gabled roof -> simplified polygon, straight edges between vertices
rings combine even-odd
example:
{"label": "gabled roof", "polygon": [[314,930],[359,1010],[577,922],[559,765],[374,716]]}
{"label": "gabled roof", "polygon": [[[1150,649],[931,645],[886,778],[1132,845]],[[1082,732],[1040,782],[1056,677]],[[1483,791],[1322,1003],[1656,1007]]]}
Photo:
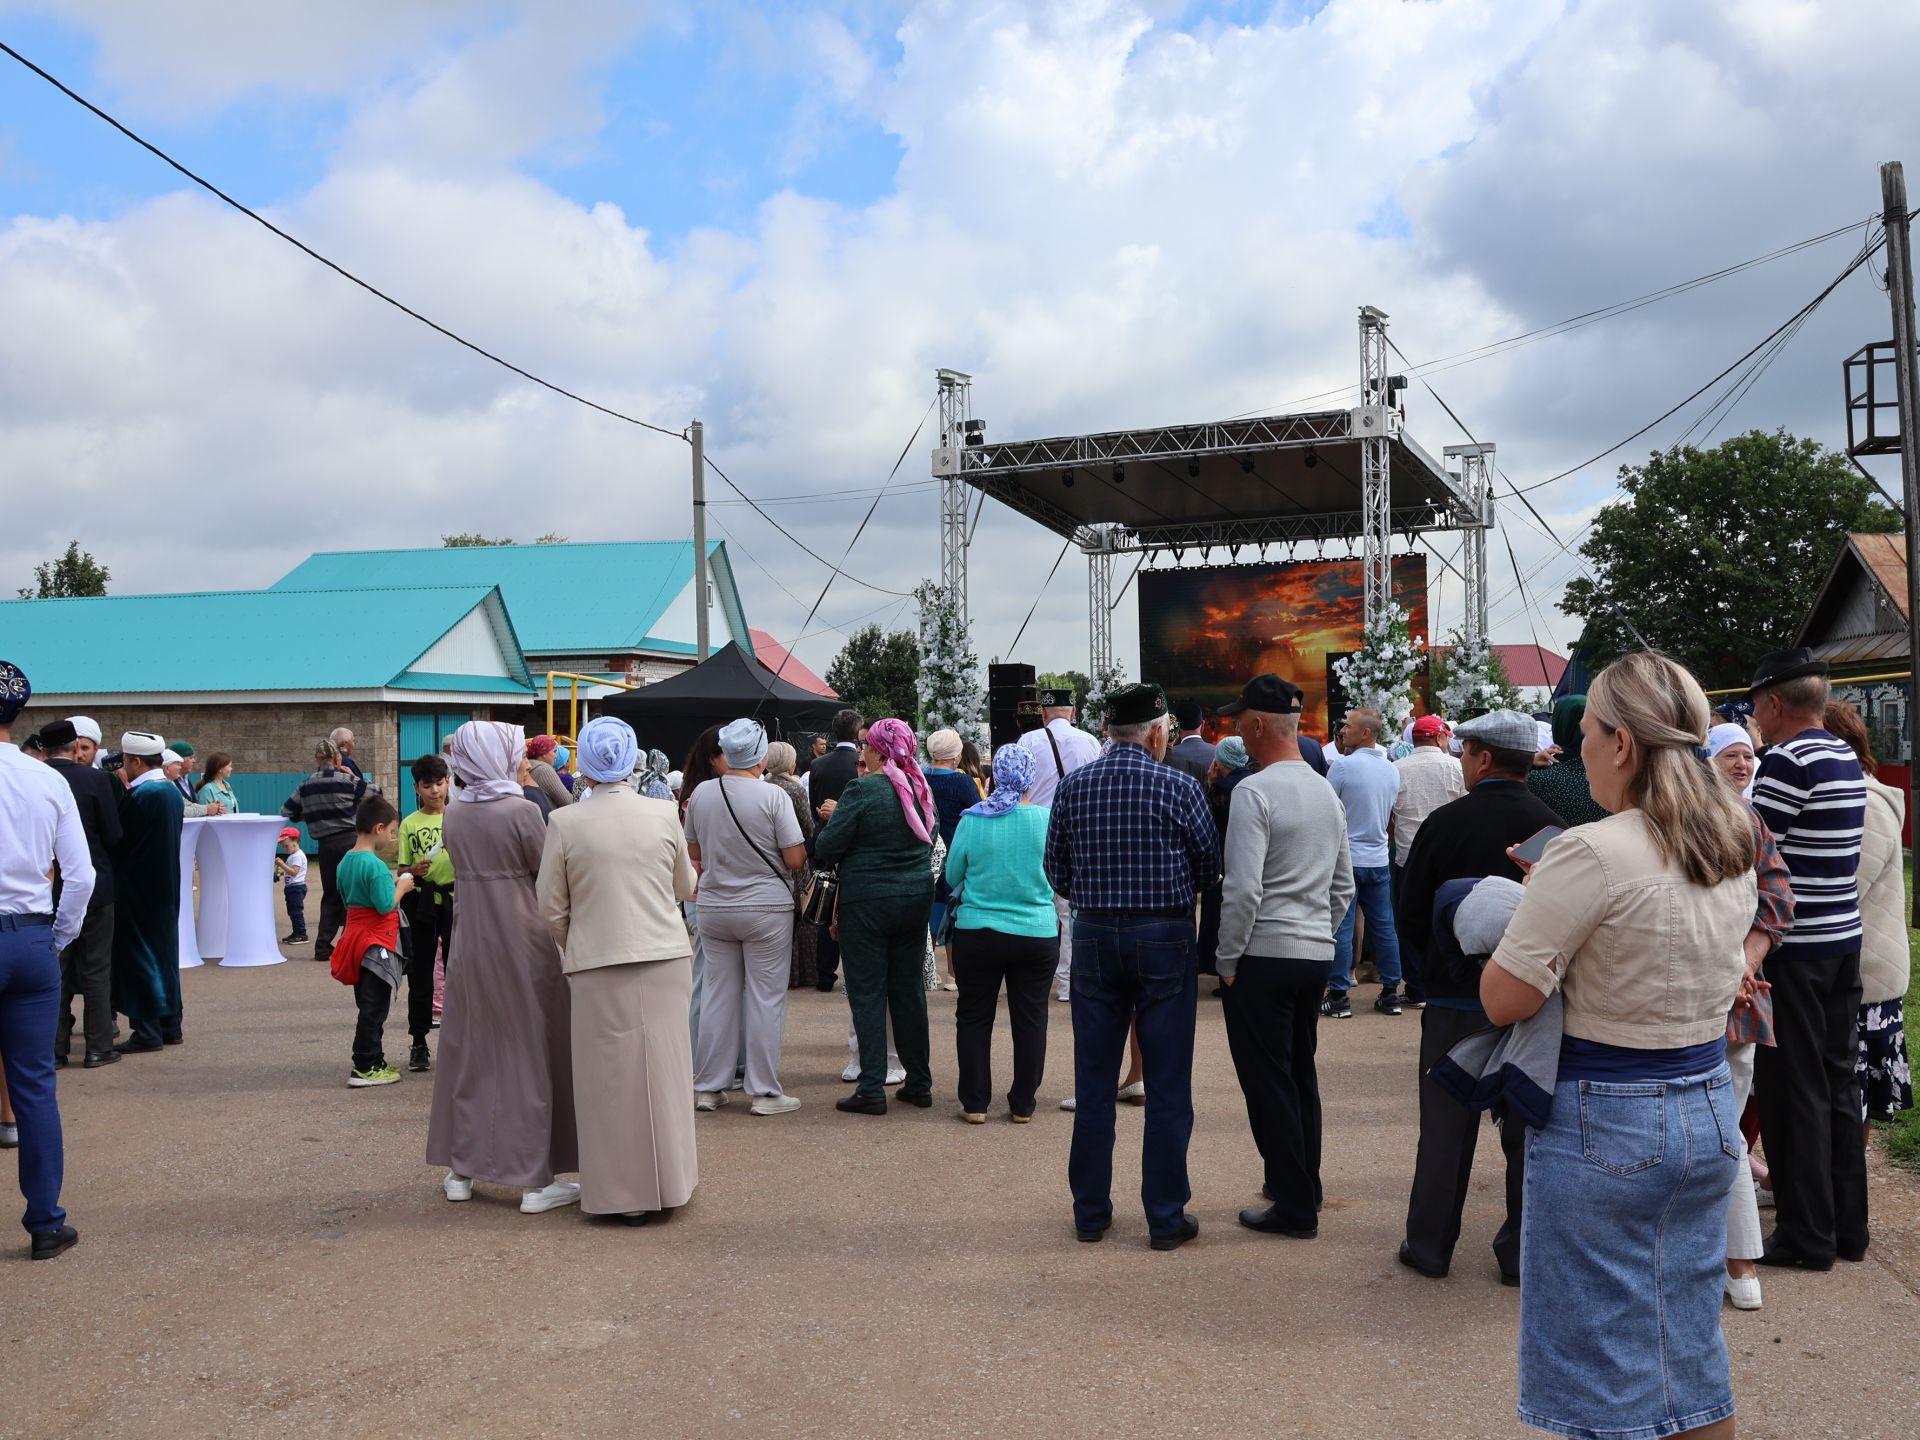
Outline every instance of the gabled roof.
{"label": "gabled roof", "polygon": [[761,664],[777,674],[781,679],[826,697],[841,698],[828,684],[796,657],[769,632],[754,627],[751,632],[754,654]]}
{"label": "gabled roof", "polygon": [[365,691],[389,688],[528,696],[533,684],[498,587],[468,585],[325,590],[290,589],[120,596],[0,602],[0,653],[25,670],[37,696]]}
{"label": "gabled roof", "polygon": [[1810,647],[1818,658],[1844,663],[1906,658],[1908,651],[1907,548],[1903,534],[1849,533],[1798,633],[1795,644]]}
{"label": "gabled roof", "polygon": [[[1495,644],[1489,646],[1500,660],[1509,680],[1519,687],[1556,687],[1567,667],[1567,658],[1536,644]],[[1432,650],[1444,654],[1451,647],[1435,646]]]}
{"label": "gabled roof", "polygon": [[[361,589],[413,584],[499,586],[525,651],[536,656],[648,649],[668,654],[692,654],[692,541],[643,541],[328,552],[315,553],[275,584],[275,589]],[[709,541],[708,552],[721,621],[727,634],[745,639],[747,625],[723,542]]]}

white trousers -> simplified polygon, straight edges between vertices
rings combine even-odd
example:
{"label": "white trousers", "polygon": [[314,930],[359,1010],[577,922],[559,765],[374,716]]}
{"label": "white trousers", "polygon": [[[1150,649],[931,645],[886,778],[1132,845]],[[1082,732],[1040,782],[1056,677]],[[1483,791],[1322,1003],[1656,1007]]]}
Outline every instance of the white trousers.
{"label": "white trousers", "polygon": [[791,968],[794,915],[791,909],[773,910],[730,909],[701,906],[698,918],[704,956],[702,1006],[694,1053],[695,1090],[714,1093],[729,1088],[744,1043],[746,1093],[753,1096],[783,1094],[778,1075]]}
{"label": "white trousers", "polygon": [[1065,1000],[1069,997],[1072,949],[1071,917],[1069,903],[1066,897],[1055,895],[1054,902],[1059,925],[1059,947],[1054,986],[1054,993],[1058,999]]}
{"label": "white trousers", "polygon": [[[904,1070],[894,1042],[890,1012],[885,1016],[885,1030],[887,1045],[887,1069],[889,1074],[896,1074]],[[857,1031],[850,1012],[848,1038],[849,1068],[857,1071],[859,1067],[859,1053]]]}
{"label": "white trousers", "polygon": [[[1727,1222],[1727,1259],[1758,1259],[1764,1251],[1756,1192],[1743,1136],[1738,1167],[1730,1194]],[[1733,1106],[1736,1122],[1745,1109],[1753,1084],[1756,1046],[1751,1043],[1728,1043],[1727,1056],[1732,1078]]]}

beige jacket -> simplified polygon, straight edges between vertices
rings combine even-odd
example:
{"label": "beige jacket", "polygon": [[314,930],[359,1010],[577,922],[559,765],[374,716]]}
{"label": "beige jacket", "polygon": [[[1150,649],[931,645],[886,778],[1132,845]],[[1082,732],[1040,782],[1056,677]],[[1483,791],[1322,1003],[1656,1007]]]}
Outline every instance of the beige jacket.
{"label": "beige jacket", "polygon": [[551,813],[537,884],[538,910],[561,949],[565,973],[621,964],[690,957],[693,948],[679,903],[694,894],[694,875],[675,805],[639,796],[624,783],[596,785],[590,798]]}
{"label": "beige jacket", "polygon": [[1744,973],[1743,940],[1753,922],[1758,895],[1752,871],[1708,887],[1697,886],[1658,853],[1641,811],[1628,810],[1567,831],[1549,844],[1491,961],[1546,994],[1562,989],[1565,1035],[1636,1049],[1666,1049],[1701,1044],[1724,1034],[1729,1010]]}
{"label": "beige jacket", "polygon": [[1879,1004],[1905,995],[1911,978],[1901,836],[1906,797],[1900,792],[1867,775],[1864,825],[1857,883],[1864,932],[1860,960],[1863,1004]]}

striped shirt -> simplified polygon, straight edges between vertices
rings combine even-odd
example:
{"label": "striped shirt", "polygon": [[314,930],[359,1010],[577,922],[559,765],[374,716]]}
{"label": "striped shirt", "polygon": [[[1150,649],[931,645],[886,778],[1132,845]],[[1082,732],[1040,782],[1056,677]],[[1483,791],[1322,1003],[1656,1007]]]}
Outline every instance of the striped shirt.
{"label": "striped shirt", "polygon": [[1793,927],[1781,942],[1780,957],[1820,958],[1858,952],[1863,934],[1856,885],[1864,822],[1865,788],[1860,765],[1849,745],[1816,727],[1768,750],[1758,769],[1752,805],[1775,837],[1791,874],[1794,899]]}
{"label": "striped shirt", "polygon": [[1200,786],[1191,776],[1155,760],[1143,746],[1118,742],[1103,757],[1069,772],[1054,794],[1044,852],[1045,876],[1055,892],[1067,897],[1073,909],[1177,914],[1191,911],[1197,895],[1220,877],[1217,828]]}
{"label": "striped shirt", "polygon": [[314,841],[354,833],[356,812],[361,801],[369,793],[379,794],[378,788],[347,770],[329,768],[317,771],[306,779],[283,805],[281,812],[284,818],[305,824]]}

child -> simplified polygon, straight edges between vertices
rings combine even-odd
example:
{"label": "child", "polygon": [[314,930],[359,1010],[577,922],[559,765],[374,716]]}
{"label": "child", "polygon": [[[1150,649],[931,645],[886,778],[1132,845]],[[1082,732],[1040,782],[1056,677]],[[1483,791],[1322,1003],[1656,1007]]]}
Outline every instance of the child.
{"label": "child", "polygon": [[451,861],[442,844],[442,825],[450,789],[450,769],[441,755],[429,754],[414,761],[411,767],[418,809],[401,820],[398,839],[400,868],[412,876],[417,887],[405,906],[411,944],[407,965],[408,1025],[412,1041],[408,1069],[421,1073],[432,1069],[427,1036],[433,1025],[436,951],[443,942],[449,949],[454,910],[454,874]]}
{"label": "child", "polygon": [[285,905],[291,928],[288,936],[283,939],[282,944],[308,944],[304,906],[307,893],[307,861],[301,846],[299,829],[292,827],[281,830],[275,865],[276,878],[284,882]]}
{"label": "child", "polygon": [[347,912],[345,926],[331,956],[331,971],[341,983],[353,986],[358,1010],[348,1087],[361,1088],[391,1084],[400,1079],[400,1072],[386,1063],[381,1038],[394,990],[405,971],[400,955],[398,903],[413,890],[413,874],[402,874],[397,881],[376,851],[394,844],[400,820],[391,802],[376,794],[365,797],[356,814],[356,846],[339,862],[336,883]]}

